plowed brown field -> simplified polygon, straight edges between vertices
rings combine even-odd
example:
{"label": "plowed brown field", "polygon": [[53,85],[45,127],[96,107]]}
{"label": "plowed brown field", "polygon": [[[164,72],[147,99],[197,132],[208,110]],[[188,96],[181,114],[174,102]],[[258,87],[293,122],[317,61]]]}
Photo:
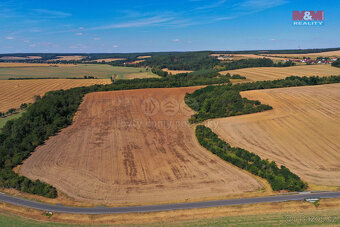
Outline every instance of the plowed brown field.
{"label": "plowed brown field", "polygon": [[111,79],[39,79],[33,79],[29,80],[0,80],[0,112],[7,112],[11,108],[19,108],[22,103],[32,103],[34,100],[34,96],[37,95],[43,96],[46,92],[54,90],[65,89],[74,88],[72,87],[88,86],[96,84],[107,84],[111,83]]}
{"label": "plowed brown field", "polygon": [[262,184],[248,174],[225,162],[200,146],[196,140],[193,127],[188,124],[188,118],[193,112],[183,103],[184,95],[188,92],[193,92],[196,88],[169,88],[165,89],[147,89],[124,91],[98,92],[86,95],[77,113],[73,124],[57,135],[49,139],[46,144],[40,147],[26,160],[21,168],[20,173],[32,179],[38,178],[55,186],[60,190],[75,199],[87,202],[103,204],[135,204],[174,201],[183,201],[187,199],[198,199],[252,191],[259,189]]}
{"label": "plowed brown field", "polygon": [[214,131],[220,135],[223,139],[232,145],[246,149],[259,155],[263,158],[268,158],[286,166],[301,177],[304,180],[319,185],[340,186],[340,84],[293,88],[285,88],[242,92],[243,97],[253,100],[259,100],[263,103],[273,106],[273,110],[259,113],[213,120],[218,126]]}
{"label": "plowed brown field", "polygon": [[289,76],[321,76],[340,75],[340,68],[334,67],[330,65],[302,65],[304,66],[281,67],[262,67],[248,68],[233,70],[219,72],[224,75],[228,73],[232,74],[239,74],[246,77],[248,79],[244,82],[254,81],[273,80],[278,79],[282,79]]}

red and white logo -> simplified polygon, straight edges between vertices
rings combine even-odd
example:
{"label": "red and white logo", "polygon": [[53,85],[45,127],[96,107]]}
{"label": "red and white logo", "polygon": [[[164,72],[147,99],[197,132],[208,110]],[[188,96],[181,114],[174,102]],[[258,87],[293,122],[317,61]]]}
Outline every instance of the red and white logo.
{"label": "red and white logo", "polygon": [[324,11],[293,11],[293,25],[324,25]]}

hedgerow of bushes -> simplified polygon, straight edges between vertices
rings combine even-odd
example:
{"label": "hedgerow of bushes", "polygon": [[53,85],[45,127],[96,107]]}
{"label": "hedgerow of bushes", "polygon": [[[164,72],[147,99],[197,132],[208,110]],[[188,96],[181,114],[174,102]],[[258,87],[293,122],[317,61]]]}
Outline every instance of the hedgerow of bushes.
{"label": "hedgerow of bushes", "polygon": [[241,148],[232,147],[224,141],[218,138],[218,136],[208,128],[202,125],[198,125],[196,128],[196,136],[200,144],[207,149],[222,159],[242,169],[244,169],[255,175],[259,176],[267,180],[271,186],[273,190],[277,191],[279,190],[298,191],[302,191],[307,188],[307,184],[303,182],[300,178],[284,166],[278,167],[275,162],[271,162],[267,160],[263,160],[257,155]]}

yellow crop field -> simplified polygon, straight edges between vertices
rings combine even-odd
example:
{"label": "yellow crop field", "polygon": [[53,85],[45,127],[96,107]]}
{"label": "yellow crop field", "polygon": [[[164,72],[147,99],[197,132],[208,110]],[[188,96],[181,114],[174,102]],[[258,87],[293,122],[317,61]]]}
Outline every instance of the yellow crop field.
{"label": "yellow crop field", "polygon": [[24,63],[0,63],[0,79],[17,78],[52,78],[50,79],[59,78],[66,78],[73,77],[82,78],[85,76],[93,76],[99,79],[103,78],[108,79],[115,74],[119,76],[119,79],[142,78],[159,77],[150,71],[145,68],[133,67],[125,67],[113,66],[106,64],[46,64]]}
{"label": "yellow crop field", "polygon": [[74,67],[78,65],[72,64],[60,64],[42,63],[25,63],[9,62],[0,62],[0,68],[15,68],[20,67],[18,68],[25,67]]}
{"label": "yellow crop field", "polygon": [[189,73],[194,71],[186,70],[170,70],[166,68],[165,68],[161,70],[168,72],[170,74],[174,75],[182,73]]}
{"label": "yellow crop field", "polygon": [[284,60],[280,57],[277,57],[269,55],[264,56],[264,55],[246,54],[212,54],[209,56],[217,57],[221,60],[234,60],[249,59],[254,58],[252,59],[264,58],[268,58],[274,61],[282,61]]}
{"label": "yellow crop field", "polygon": [[107,62],[118,61],[122,60],[126,60],[126,58],[104,58],[106,59],[102,59],[92,60],[92,62],[103,62],[101,61]]}
{"label": "yellow crop field", "polygon": [[265,54],[262,56],[272,56],[283,57],[296,58],[296,57],[300,58],[304,56],[307,57],[312,57],[310,58],[316,57],[320,57],[318,56],[325,57],[340,57],[340,50],[336,51],[332,51],[317,53],[299,54]]}
{"label": "yellow crop field", "polygon": [[273,80],[278,79],[282,79],[289,76],[321,76],[340,75],[340,68],[334,67],[330,65],[301,65],[303,66],[280,67],[262,67],[248,68],[233,70],[219,72],[224,75],[228,73],[232,74],[239,74],[246,77],[248,79],[244,82],[254,81]]}
{"label": "yellow crop field", "polygon": [[66,61],[81,60],[86,57],[84,56],[75,55],[73,56],[57,56],[57,58],[48,60],[46,61],[57,61],[55,60]]}
{"label": "yellow crop field", "polygon": [[153,56],[139,56],[136,58],[141,59],[151,58]]}
{"label": "yellow crop field", "polygon": [[39,79],[34,79],[30,80],[0,80],[0,112],[7,112],[11,108],[19,108],[22,103],[32,103],[34,100],[34,96],[37,95],[43,96],[48,91],[63,89],[67,89],[75,87],[88,86],[96,84],[110,84],[112,80],[108,79]]}
{"label": "yellow crop field", "polygon": [[31,59],[29,60],[36,59],[40,59],[43,57],[39,56],[29,56],[25,57],[9,56],[4,56],[0,58],[2,60],[26,60]]}
{"label": "yellow crop field", "polygon": [[340,186],[340,133],[340,84],[325,85],[302,87],[271,89],[242,92],[242,96],[252,100],[258,100],[273,107],[273,110],[255,114],[224,118],[213,120],[217,127],[213,129],[218,135],[233,146],[240,147],[257,154],[263,158],[267,158],[274,161],[280,165],[284,165],[306,181],[317,185]]}

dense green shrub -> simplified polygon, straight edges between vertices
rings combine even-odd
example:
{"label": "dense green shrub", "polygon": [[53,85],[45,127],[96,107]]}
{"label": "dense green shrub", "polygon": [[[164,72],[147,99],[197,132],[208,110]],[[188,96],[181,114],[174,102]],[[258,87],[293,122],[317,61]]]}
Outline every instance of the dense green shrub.
{"label": "dense green shrub", "polygon": [[201,122],[207,119],[233,116],[252,113],[268,110],[273,108],[269,106],[261,104],[259,101],[252,101],[241,97],[239,91],[232,86],[228,85],[224,85],[222,86],[209,86],[205,88],[198,90],[191,94],[187,94],[185,98],[187,105],[197,112],[190,119],[190,123],[196,123]]}
{"label": "dense green shrub", "polygon": [[331,66],[338,67],[340,68],[340,58],[339,58],[331,64],[333,65]]}

